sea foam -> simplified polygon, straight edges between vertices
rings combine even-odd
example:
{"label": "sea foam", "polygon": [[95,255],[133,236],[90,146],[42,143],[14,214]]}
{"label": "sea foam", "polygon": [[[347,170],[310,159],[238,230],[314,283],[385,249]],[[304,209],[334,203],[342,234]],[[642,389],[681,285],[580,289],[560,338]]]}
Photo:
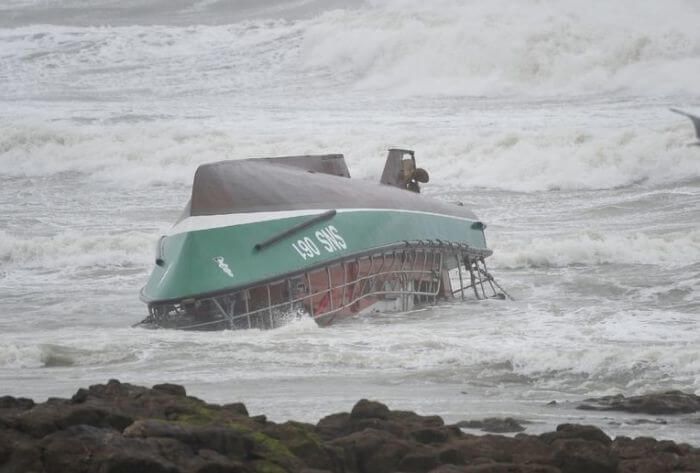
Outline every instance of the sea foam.
{"label": "sea foam", "polygon": [[576,235],[553,237],[538,237],[529,241],[511,242],[495,248],[493,263],[503,268],[522,268],[563,267],[573,265],[632,264],[660,264],[667,267],[681,267],[700,261],[700,229],[654,236],[638,232],[629,234],[612,232],[582,231]]}
{"label": "sea foam", "polygon": [[352,80],[354,87],[410,95],[537,95],[620,93],[642,93],[671,94],[697,91],[693,71],[700,67],[700,33],[695,26],[700,20],[700,9],[695,1],[676,0],[665,3],[663,9],[654,1],[589,2],[584,9],[577,0],[543,1],[529,0],[515,3],[505,0],[491,2],[442,0],[428,4],[418,1],[376,0],[370,8],[326,13],[308,25],[301,48],[301,57],[307,67],[333,71]]}

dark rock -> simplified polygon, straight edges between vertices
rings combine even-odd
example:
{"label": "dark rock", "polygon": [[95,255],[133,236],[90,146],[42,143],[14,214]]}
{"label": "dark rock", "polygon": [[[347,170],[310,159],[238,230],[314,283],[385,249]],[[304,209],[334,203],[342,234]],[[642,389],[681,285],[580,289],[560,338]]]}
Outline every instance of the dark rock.
{"label": "dark rock", "polygon": [[357,432],[367,429],[380,430],[385,431],[393,435],[401,438],[409,436],[409,430],[416,428],[420,429],[422,427],[391,420],[385,420],[377,418],[364,418],[353,421],[349,424],[348,429],[351,432]]}
{"label": "dark rock", "polygon": [[354,406],[350,414],[351,419],[362,419],[373,418],[385,420],[389,418],[389,410],[387,406],[381,403],[362,399]]}
{"label": "dark rock", "polygon": [[632,425],[654,424],[657,425],[667,425],[668,423],[666,420],[662,419],[631,419],[625,421],[625,424]]}
{"label": "dark rock", "polygon": [[75,425],[89,425],[97,427],[110,427],[121,431],[134,420],[119,413],[83,404],[74,405],[66,401],[49,401],[23,413],[17,418],[17,429],[35,437],[40,438],[59,430]]}
{"label": "dark rock", "polygon": [[317,424],[316,430],[323,440],[330,440],[352,433],[346,430],[350,420],[350,414],[346,413],[338,413],[336,414],[332,414],[322,418]]}
{"label": "dark rock", "polygon": [[279,441],[293,454],[304,462],[308,467],[324,470],[330,470],[334,468],[336,462],[333,454],[328,448],[324,446],[322,440],[316,433],[314,425],[295,422],[287,422],[283,424],[268,425],[263,429],[263,433]]}
{"label": "dark rock", "polygon": [[445,428],[420,428],[422,429],[415,430],[411,432],[411,437],[417,441],[424,444],[437,444],[444,443],[450,439],[452,432]]}
{"label": "dark rock", "polygon": [[110,473],[130,473],[137,472],[160,473],[179,473],[183,471],[175,466],[166,463],[152,457],[129,453],[129,454],[116,453],[100,462],[101,466],[99,470]]}
{"label": "dark rock", "polygon": [[15,472],[20,473],[34,471],[38,472],[43,471],[41,461],[42,451],[33,439],[20,433],[7,430],[0,430],[0,471],[4,472]]}
{"label": "dark rock", "polygon": [[233,414],[248,417],[249,415],[248,411],[245,405],[241,402],[232,403],[224,404],[221,408]]}
{"label": "dark rock", "polygon": [[245,459],[255,448],[255,441],[245,434],[232,429],[220,426],[193,427],[193,440],[192,444],[197,448],[208,448],[230,457]]}
{"label": "dark rock", "polygon": [[556,432],[550,432],[539,435],[540,439],[549,444],[553,443],[555,440],[568,439],[578,439],[590,441],[595,441],[600,443],[607,447],[611,445],[612,441],[605,433],[596,426],[569,424],[562,424],[557,427]]}
{"label": "dark rock", "polygon": [[332,441],[331,445],[341,448],[344,453],[344,463],[349,471],[380,473],[389,473],[395,471],[402,458],[413,449],[413,445],[392,435],[388,432],[371,429],[367,429]]}
{"label": "dark rock", "polygon": [[478,429],[486,432],[497,433],[508,433],[521,432],[525,430],[518,420],[508,417],[506,418],[486,418],[482,420],[466,421],[461,421],[456,424],[455,425],[461,428]]}
{"label": "dark rock", "polygon": [[[690,447],[681,445],[666,441],[658,441],[652,438],[642,437],[634,439],[619,437],[613,443],[611,450],[621,461],[619,469],[623,472],[637,472],[641,473],[652,472],[664,473],[674,471],[679,468],[683,457],[687,458],[691,451]],[[700,471],[700,462],[696,466]]]}
{"label": "dark rock", "polygon": [[700,451],[696,451],[695,453],[690,453],[681,457],[678,461],[677,467],[677,471],[688,472],[700,472]]}
{"label": "dark rock", "polygon": [[158,420],[147,419],[137,421],[124,430],[124,438],[146,438],[150,437],[171,438],[187,445],[196,450],[206,448],[234,458],[246,458],[253,450],[253,440],[246,434],[236,430],[217,425],[203,426],[186,426]]}
{"label": "dark rock", "polygon": [[84,389],[85,388],[81,388],[71,397],[71,402],[75,404],[79,404],[85,402],[88,398],[89,394],[88,390]]}
{"label": "dark rock", "polygon": [[184,387],[180,385],[168,383],[164,383],[162,384],[158,384],[154,385],[152,389],[158,391],[173,395],[175,396],[186,397],[186,391]]}
{"label": "dark rock", "polygon": [[597,441],[589,441],[576,438],[569,439],[557,439],[552,444],[555,449],[554,456],[554,464],[561,469],[562,473],[616,473],[619,458],[603,444]]}
{"label": "dark rock", "polygon": [[442,464],[449,464],[460,465],[465,463],[464,456],[460,450],[452,446],[448,446],[442,448],[437,451],[439,462]]}
{"label": "dark rock", "polygon": [[605,411],[612,410],[655,415],[693,413],[700,410],[700,396],[679,391],[668,391],[668,392],[648,394],[638,396],[626,397],[622,395],[608,396],[597,398],[587,399],[576,408],[584,410],[590,410]]}
{"label": "dark rock", "polygon": [[488,464],[464,467],[462,471],[464,473],[561,473],[561,470],[555,467],[546,465],[516,464],[504,464]]}
{"label": "dark rock", "polygon": [[26,398],[17,398],[10,396],[2,396],[0,399],[0,409],[9,409],[28,410],[34,407],[35,404],[33,400]]}
{"label": "dark rock", "polygon": [[667,454],[665,455],[658,455],[653,457],[640,459],[626,460],[621,461],[617,471],[621,473],[673,473],[676,469],[679,463],[679,459],[671,454]]}
{"label": "dark rock", "polygon": [[481,436],[467,436],[463,439],[450,442],[451,447],[460,450],[466,464],[472,464],[479,459],[502,463],[526,463],[545,464],[552,463],[553,449],[536,437],[524,435],[518,438],[511,438],[489,434]]}
{"label": "dark rock", "polygon": [[140,438],[153,437],[160,437],[181,439],[187,437],[185,440],[190,440],[191,434],[184,425],[152,419],[136,420],[123,431],[123,436],[127,438],[142,437]]}
{"label": "dark rock", "polygon": [[243,463],[229,460],[228,458],[212,450],[202,449],[197,452],[199,459],[196,463],[198,463],[191,469],[196,473],[244,473],[250,471]]}
{"label": "dark rock", "polygon": [[416,452],[411,452],[402,458],[398,466],[398,470],[402,472],[417,472],[421,473],[430,471],[439,466],[441,463],[437,455],[434,451],[418,451]]}
{"label": "dark rock", "polygon": [[553,466],[543,465],[522,464],[502,463],[488,463],[486,464],[465,466],[443,465],[430,471],[430,473],[561,473],[561,470]]}
{"label": "dark rock", "polygon": [[425,428],[441,427],[445,425],[443,419],[439,416],[422,416],[410,411],[390,411],[390,419],[403,424],[409,424],[413,426],[418,426]]}
{"label": "dark rock", "polygon": [[519,433],[513,438],[496,435],[471,435],[463,432],[455,425],[446,425],[439,416],[424,416],[408,411],[392,411],[385,404],[364,400],[358,402],[350,413],[333,414],[322,419],[315,425],[291,421],[280,424],[269,421],[263,416],[249,417],[244,404],[213,405],[186,394],[184,387],[168,384],[158,385],[151,389],[111,380],[105,384],[78,390],[70,400],[56,398],[34,406],[32,401],[7,396],[0,399],[0,472],[73,473],[149,472],[190,473],[387,473],[399,471],[406,473],[603,473],[610,472],[629,473],[700,472],[700,450],[689,445],[643,437],[632,439],[620,436],[613,441],[598,427],[568,424],[559,425],[556,431],[535,436]]}
{"label": "dark rock", "polygon": [[463,473],[463,468],[459,466],[449,464],[447,465],[442,465],[432,470],[430,470],[430,473]]}
{"label": "dark rock", "polygon": [[[354,415],[345,413],[331,415],[321,419],[317,425],[316,430],[321,438],[325,440],[330,440],[368,429],[385,431],[400,438],[421,438],[428,443],[434,440],[452,438],[462,434],[457,427],[444,427],[444,421],[438,416],[421,416],[415,413],[407,411],[391,411],[383,404],[362,400],[353,409]],[[413,432],[417,433],[412,437]]]}
{"label": "dark rock", "polygon": [[60,472],[64,473],[84,471],[96,471],[113,473],[132,472],[177,473],[183,471],[159,454],[152,446],[134,439],[127,439],[110,429],[104,429],[88,426],[73,426],[64,430],[51,434],[41,441],[44,467],[47,473]]}

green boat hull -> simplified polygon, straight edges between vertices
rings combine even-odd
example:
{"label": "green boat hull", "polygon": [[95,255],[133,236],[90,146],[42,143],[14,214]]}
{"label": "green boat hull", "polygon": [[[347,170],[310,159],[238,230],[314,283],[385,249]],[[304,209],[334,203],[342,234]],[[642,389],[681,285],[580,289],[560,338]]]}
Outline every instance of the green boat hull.
{"label": "green boat hull", "polygon": [[[491,254],[487,248],[482,224],[477,220],[419,211],[383,209],[342,209],[330,217],[306,226],[304,224],[325,212],[315,209],[306,211],[287,211],[221,216],[189,217],[174,227],[172,231],[159,242],[157,264],[141,294],[142,301],[150,303],[174,302],[242,289],[297,273],[301,273],[358,255],[405,242],[436,242],[467,247],[482,254]],[[263,247],[259,245],[301,225],[303,227]]]}

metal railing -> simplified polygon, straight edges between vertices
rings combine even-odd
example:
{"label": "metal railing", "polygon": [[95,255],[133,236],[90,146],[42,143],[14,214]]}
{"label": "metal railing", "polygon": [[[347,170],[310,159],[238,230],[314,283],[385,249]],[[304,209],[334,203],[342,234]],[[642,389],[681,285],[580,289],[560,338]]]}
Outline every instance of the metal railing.
{"label": "metal railing", "polygon": [[[273,328],[298,315],[308,315],[320,322],[329,323],[339,314],[348,315],[358,312],[361,302],[367,299],[381,300],[390,297],[400,298],[401,310],[408,310],[413,303],[435,303],[441,295],[454,297],[458,292],[463,300],[466,290],[472,289],[477,299],[487,298],[486,283],[495,297],[494,279],[486,269],[483,250],[474,251],[465,245],[428,241],[419,241],[356,257],[349,258],[252,287],[231,292],[173,304],[155,304],[149,307],[150,315],[144,322],[166,327],[195,330],[219,328]],[[458,287],[454,289],[447,273],[456,269],[458,273]],[[319,280],[325,272],[325,282],[319,286]],[[451,287],[445,287],[445,276]],[[464,272],[468,274],[468,286]]]}

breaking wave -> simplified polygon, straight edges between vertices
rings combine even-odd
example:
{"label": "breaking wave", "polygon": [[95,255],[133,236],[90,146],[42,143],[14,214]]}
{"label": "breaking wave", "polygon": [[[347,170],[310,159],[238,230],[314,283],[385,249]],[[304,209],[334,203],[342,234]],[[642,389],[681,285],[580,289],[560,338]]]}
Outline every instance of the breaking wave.
{"label": "breaking wave", "polygon": [[[181,122],[167,124],[123,125],[95,128],[87,126],[75,127],[66,124],[0,126],[0,175],[19,177],[48,176],[65,172],[77,172],[98,183],[112,183],[119,187],[188,186],[197,165],[218,160],[293,154],[343,152],[355,177],[376,180],[381,171],[379,163],[388,148],[384,135],[378,137],[375,130],[348,136],[346,129],[322,128],[313,139],[300,145],[297,133],[286,130],[280,133],[260,132],[241,133],[236,130],[197,127]],[[696,148],[686,146],[691,132],[689,124],[678,122],[674,127],[651,130],[630,129],[581,131],[573,128],[536,131],[494,131],[457,136],[422,127],[392,133],[393,141],[413,146],[417,151],[422,165],[428,169],[441,189],[478,187],[527,192],[546,190],[607,189],[642,183],[656,185],[700,179]]]}
{"label": "breaking wave", "polygon": [[[654,0],[609,2],[595,1],[583,8],[576,0],[520,1],[439,0],[428,5],[416,0],[370,0],[358,8],[322,10],[306,19],[288,18],[276,8],[260,9],[262,16],[243,20],[234,14],[228,24],[221,25],[221,2],[204,2],[199,10],[211,8],[210,17],[197,17],[196,26],[140,26],[137,17],[130,26],[94,27],[35,25],[5,30],[0,37],[0,48],[13,67],[6,68],[5,94],[46,96],[47,92],[63,86],[58,96],[118,100],[136,94],[151,102],[154,96],[226,95],[251,94],[262,99],[274,90],[288,96],[290,92],[313,98],[338,88],[402,96],[460,96],[655,95],[696,94],[695,75],[700,66],[700,6],[692,0],[669,0],[661,9]],[[94,4],[95,24],[105,24],[101,7]],[[86,24],[90,24],[90,6],[81,3]],[[166,24],[171,15],[163,15]],[[167,8],[161,3],[154,8]]]}
{"label": "breaking wave", "polygon": [[697,165],[697,150],[684,146],[689,138],[689,127],[684,123],[672,128],[651,131],[625,128],[610,131],[601,129],[588,132],[575,129],[551,129],[544,131],[521,131],[490,133],[480,136],[476,134],[459,140],[441,137],[442,143],[429,143],[435,150],[427,156],[434,156],[430,170],[438,182],[450,182],[461,187],[481,187],[524,192],[552,190],[610,189],[641,183],[655,185],[686,181],[700,177],[700,169]]}
{"label": "breaking wave", "polygon": [[300,55],[307,68],[331,71],[340,82],[347,76],[358,89],[383,90],[409,95],[535,95],[625,93],[692,93],[697,91],[693,72],[700,67],[700,33],[696,27],[700,18],[700,7],[692,0],[674,0],[661,10],[655,1],[590,2],[584,9],[576,0],[511,2],[507,0],[483,1],[441,0],[427,4],[417,0],[374,0],[369,8],[329,12],[313,20],[305,30]]}
{"label": "breaking wave", "polygon": [[153,235],[143,232],[132,232],[115,235],[91,235],[75,231],[66,231],[53,236],[19,237],[0,229],[0,263],[7,267],[41,268],[81,268],[98,266],[103,268],[116,267],[142,267],[150,258],[153,245]]}
{"label": "breaking wave", "polygon": [[554,238],[537,238],[529,242],[504,245],[495,249],[493,260],[499,267],[508,268],[539,267],[562,267],[580,264],[590,265],[609,264],[659,264],[672,267],[682,267],[700,261],[700,230],[670,234],[662,236],[652,236],[641,233],[629,234],[588,232],[583,232],[579,235]]}

